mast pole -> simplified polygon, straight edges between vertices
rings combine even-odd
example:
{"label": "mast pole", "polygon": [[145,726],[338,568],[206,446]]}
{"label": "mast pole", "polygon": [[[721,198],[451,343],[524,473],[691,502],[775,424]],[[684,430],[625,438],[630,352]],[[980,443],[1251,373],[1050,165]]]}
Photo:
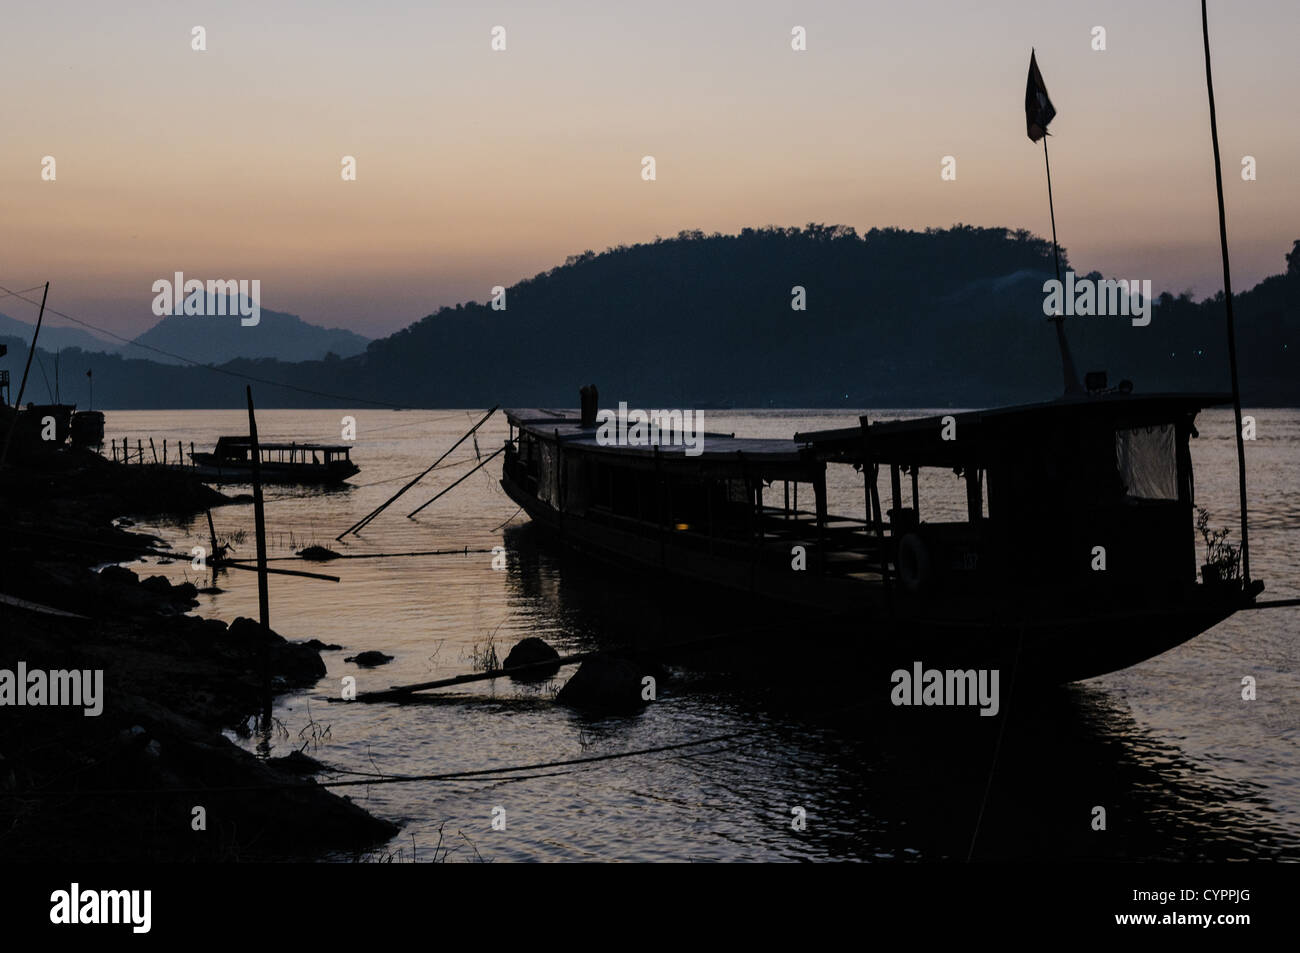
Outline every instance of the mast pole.
{"label": "mast pole", "polygon": [[1205,66],[1218,205],[1218,215],[1224,283],[1228,350],[1236,435],[1241,531],[1241,546],[1243,585],[1248,587],[1250,583],[1246,475],[1240,392],[1236,353],[1233,302],[1220,153],[1212,76],[1206,0],[1201,0]]}
{"label": "mast pole", "polygon": [[46,281],[37,321],[33,334],[20,384],[17,400],[14,405],[14,417],[6,434],[3,449],[0,449],[0,469],[4,466],[9,451],[11,439],[18,424],[18,415],[21,411],[21,402],[23,398],[32,360],[35,354],[38,339],[42,324],[45,307],[48,294],[49,282]]}
{"label": "mast pole", "polygon": [[[1063,315],[1058,314],[1052,318],[1055,325],[1059,347],[1061,354],[1065,394],[1069,395],[1082,393],[1077,373],[1063,328]],[[1048,135],[1044,129],[1043,143],[1049,200],[1056,279],[1064,294],[1064,287],[1061,282],[1059,251],[1054,213],[1054,204],[1051,181],[1047,142]]]}

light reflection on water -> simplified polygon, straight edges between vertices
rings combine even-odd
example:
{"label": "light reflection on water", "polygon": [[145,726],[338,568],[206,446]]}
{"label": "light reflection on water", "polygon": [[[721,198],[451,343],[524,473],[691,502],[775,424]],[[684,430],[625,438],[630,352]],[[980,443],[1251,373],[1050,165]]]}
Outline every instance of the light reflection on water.
{"label": "light reflection on water", "polygon": [[[346,650],[324,653],[329,672],[315,690],[282,697],[275,712],[286,731],[270,738],[274,755],[300,747],[311,719],[330,728],[328,738],[307,753],[345,771],[422,774],[557,761],[764,729],[731,742],[545,772],[545,777],[385,785],[346,789],[355,801],[404,827],[388,849],[429,861],[439,840],[455,860],[573,860],[966,859],[1015,857],[1217,859],[1300,856],[1300,677],[1297,673],[1297,610],[1242,613],[1182,647],[1134,668],[1059,691],[1009,724],[994,765],[999,719],[978,719],[970,709],[921,720],[862,702],[872,694],[851,675],[863,633],[789,627],[770,652],[776,671],[699,661],[676,669],[655,703],[634,717],[589,718],[553,704],[553,684],[475,683],[408,706],[334,704],[343,675],[356,675],[361,691],[461,674],[490,642],[500,656],[525,635],[540,635],[563,653],[605,645],[677,640],[752,620],[695,617],[658,580],[590,566],[545,545],[497,485],[496,460],[411,521],[404,515],[467,471],[476,459],[470,442],[356,538],[337,545],[332,538],[434,460],[480,415],[471,411],[269,411],[258,413],[262,439],[337,441],[344,413],[358,418],[357,474],[350,489],[306,494],[270,487],[267,512],[272,557],[314,542],[355,554],[508,546],[508,571],[494,572],[489,554],[337,561],[327,565],[341,583],[271,577],[271,624],[285,637],[342,644]],[[1267,599],[1300,596],[1299,413],[1256,410],[1260,439],[1248,446],[1252,508],[1252,569],[1268,582]],[[1236,527],[1235,469],[1230,411],[1202,413],[1193,447],[1199,499],[1219,525]],[[109,412],[106,436],[192,441],[200,448],[247,429],[242,411]],[[748,436],[780,436],[855,422],[847,412],[707,412],[709,430]],[[200,614],[226,619],[256,614],[256,575],[229,571],[218,579],[225,593],[201,597]],[[961,482],[923,473],[922,496],[930,515],[965,505]],[[846,467],[832,467],[831,510],[856,515],[862,505],[861,478]],[[187,525],[140,526],[183,552],[208,540],[202,516]],[[214,510],[219,535],[247,531],[238,556],[253,556],[251,506]],[[388,666],[364,671],[342,659],[371,648],[397,656]],[[498,415],[478,435],[484,455],[499,447],[507,428]],[[1258,701],[1240,700],[1241,676],[1258,678]],[[175,563],[148,570],[198,581],[187,565]],[[1107,831],[1091,830],[1093,807],[1106,807]],[[806,809],[807,830],[791,830],[792,807]],[[490,829],[494,807],[506,809],[506,831]]]}

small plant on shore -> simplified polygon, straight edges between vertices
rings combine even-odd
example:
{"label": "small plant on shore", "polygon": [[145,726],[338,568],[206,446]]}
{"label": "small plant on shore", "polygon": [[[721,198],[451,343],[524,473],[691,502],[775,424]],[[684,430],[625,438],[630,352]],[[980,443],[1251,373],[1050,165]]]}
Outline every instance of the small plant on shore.
{"label": "small plant on shore", "polygon": [[218,547],[215,561],[220,561],[229,552],[237,550],[238,546],[243,544],[247,538],[247,532],[242,529],[232,532],[218,539]]}
{"label": "small plant on shore", "polygon": [[482,645],[476,644],[470,651],[469,657],[471,666],[475,671],[486,672],[497,670],[500,666],[494,643],[490,637],[486,644]]}
{"label": "small plant on shore", "polygon": [[307,705],[308,723],[297,734],[302,743],[298,750],[302,753],[310,744],[314,751],[324,742],[330,740],[331,725],[322,725],[313,718],[310,709],[309,701]]}
{"label": "small plant on shore", "polygon": [[[1209,529],[1210,514],[1204,507],[1197,506],[1195,526],[1205,545],[1207,554],[1203,572],[1207,577],[1205,582],[1218,581],[1229,582],[1239,580],[1241,576],[1241,553],[1239,548],[1228,541],[1229,530],[1225,528],[1215,531]],[[1205,569],[1211,570],[1207,575]]]}
{"label": "small plant on shore", "polygon": [[475,671],[484,672],[494,671],[500,669],[500,663],[495,646],[495,639],[501,625],[497,626],[483,645],[476,643],[471,649],[468,656],[471,666]]}
{"label": "small plant on shore", "polygon": [[462,837],[474,852],[477,863],[486,863],[485,859],[483,858],[474,842],[462,831],[458,831],[459,836]]}

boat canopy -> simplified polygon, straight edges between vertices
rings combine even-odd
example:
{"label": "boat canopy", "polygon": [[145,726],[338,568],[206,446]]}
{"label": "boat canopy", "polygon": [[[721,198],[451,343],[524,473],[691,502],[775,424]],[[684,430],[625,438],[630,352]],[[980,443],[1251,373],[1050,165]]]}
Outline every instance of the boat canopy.
{"label": "boat canopy", "polygon": [[[260,458],[266,462],[276,455],[282,460],[297,465],[305,466],[315,464],[333,465],[341,461],[350,461],[350,445],[284,442],[259,442]],[[212,457],[218,465],[235,464],[251,461],[251,440],[247,435],[235,436],[224,436],[218,439]]]}
{"label": "boat canopy", "polygon": [[[1035,444],[1045,433],[1080,429],[1110,429],[1118,433],[1172,425],[1190,425],[1190,418],[1206,407],[1231,404],[1231,395],[1218,393],[1137,395],[1114,393],[987,410],[958,411],[912,419],[871,422],[867,416],[860,418],[859,426],[795,434],[794,442],[827,462],[862,463],[891,463],[935,467],[986,466],[1015,453],[1017,447]],[[1139,436],[1125,438],[1133,448],[1148,441]]]}

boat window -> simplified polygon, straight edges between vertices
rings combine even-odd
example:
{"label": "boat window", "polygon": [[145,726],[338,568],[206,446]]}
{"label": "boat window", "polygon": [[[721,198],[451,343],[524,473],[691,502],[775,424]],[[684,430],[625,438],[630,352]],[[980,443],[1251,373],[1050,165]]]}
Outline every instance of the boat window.
{"label": "boat window", "polygon": [[1128,498],[1152,500],[1178,500],[1175,428],[1170,424],[1117,430],[1115,439],[1116,465]]}

